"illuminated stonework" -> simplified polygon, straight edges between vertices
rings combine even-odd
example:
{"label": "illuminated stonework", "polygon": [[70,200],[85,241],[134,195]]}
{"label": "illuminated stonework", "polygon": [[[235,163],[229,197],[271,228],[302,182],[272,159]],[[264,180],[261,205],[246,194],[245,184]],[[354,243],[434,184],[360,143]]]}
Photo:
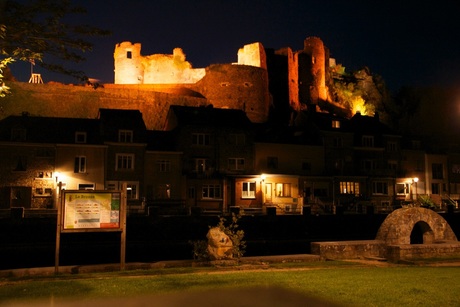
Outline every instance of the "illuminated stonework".
{"label": "illuminated stonework", "polygon": [[[141,55],[141,43],[122,42],[116,45],[114,53],[115,73],[115,84],[192,84],[196,83],[204,77],[206,73],[205,68],[192,68],[192,64],[186,60],[186,56],[181,48],[175,48],[172,54],[156,54],[145,56]],[[259,67],[267,70],[264,48],[261,43],[255,43],[243,46],[238,52],[238,62],[235,64]]]}

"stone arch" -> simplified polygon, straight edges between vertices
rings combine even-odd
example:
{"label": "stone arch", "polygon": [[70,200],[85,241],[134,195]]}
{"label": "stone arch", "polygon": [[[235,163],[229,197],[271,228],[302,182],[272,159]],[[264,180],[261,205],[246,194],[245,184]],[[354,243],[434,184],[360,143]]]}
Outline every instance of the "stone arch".
{"label": "stone arch", "polygon": [[425,222],[424,221],[420,221],[415,223],[410,235],[410,244],[429,244],[434,243],[434,233],[430,226]]}
{"label": "stone arch", "polygon": [[412,207],[408,208],[402,208],[394,211],[386,218],[379,229],[375,240],[382,240],[388,245],[393,245],[410,244],[411,233],[416,225],[421,228],[423,235],[423,243],[428,244],[447,241],[458,241],[450,226],[444,218],[432,210],[419,207]]}

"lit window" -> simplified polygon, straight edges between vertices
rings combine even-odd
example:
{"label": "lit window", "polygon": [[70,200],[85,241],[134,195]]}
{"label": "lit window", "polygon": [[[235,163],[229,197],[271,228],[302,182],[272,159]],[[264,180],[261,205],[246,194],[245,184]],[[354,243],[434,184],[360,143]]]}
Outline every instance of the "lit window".
{"label": "lit window", "polygon": [[127,182],[127,188],[126,195],[128,200],[132,199],[130,200],[138,199],[138,182]]}
{"label": "lit window", "polygon": [[409,189],[409,185],[406,183],[397,183],[396,186],[396,191],[397,195],[404,195],[408,194]]}
{"label": "lit window", "polygon": [[256,190],[256,183],[254,182],[242,182],[242,198],[255,198]]}
{"label": "lit window", "polygon": [[228,169],[231,170],[244,170],[245,168],[245,160],[242,158],[229,158],[228,161]]}
{"label": "lit window", "polygon": [[192,143],[193,145],[204,146],[208,146],[210,143],[210,135],[208,134],[197,133],[193,133],[192,136]]}
{"label": "lit window", "polygon": [[170,199],[171,197],[171,189],[170,184],[160,184],[157,189],[158,191],[157,199]]}
{"label": "lit window", "polygon": [[203,185],[202,188],[202,198],[205,199],[221,199],[221,186],[219,185],[215,185],[211,184],[209,185]]}
{"label": "lit window", "polygon": [[131,130],[119,130],[118,139],[119,142],[124,143],[132,143],[133,141],[133,131]]}
{"label": "lit window", "polygon": [[332,120],[332,128],[338,128],[336,129],[340,128],[340,121],[338,120]]}
{"label": "lit window", "polygon": [[352,194],[359,195],[360,191],[359,186],[359,182],[341,182],[339,183],[340,187],[340,193],[343,194]]}
{"label": "lit window", "polygon": [[171,161],[167,160],[158,160],[157,163],[157,168],[159,172],[170,172],[171,170]]}
{"label": "lit window", "polygon": [[78,184],[78,190],[94,190],[94,184]]}
{"label": "lit window", "polygon": [[84,156],[76,156],[74,162],[74,173],[86,173],[86,157]]}
{"label": "lit window", "polygon": [[75,143],[86,143],[87,137],[86,132],[76,132],[75,135]]}
{"label": "lit window", "polygon": [[116,154],[116,170],[133,170],[134,168],[134,154]]}
{"label": "lit window", "polygon": [[276,196],[281,197],[291,197],[291,184],[289,183],[276,183]]}

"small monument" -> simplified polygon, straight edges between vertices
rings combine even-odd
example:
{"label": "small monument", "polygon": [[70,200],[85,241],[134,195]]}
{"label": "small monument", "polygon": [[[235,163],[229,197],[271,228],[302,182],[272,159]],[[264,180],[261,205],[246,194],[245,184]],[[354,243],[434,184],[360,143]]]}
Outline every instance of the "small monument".
{"label": "small monument", "polygon": [[[330,242],[312,242],[311,246],[312,254],[320,255],[322,259],[349,259],[372,258],[397,262],[401,260],[411,260],[432,258],[455,257],[460,257],[460,243],[446,220],[440,215],[432,210],[419,207],[410,207],[396,210],[389,214],[380,227],[375,240],[350,241]],[[411,237],[416,229],[420,234],[417,243],[411,242]]]}
{"label": "small monument", "polygon": [[208,246],[207,248],[209,256],[211,260],[218,260],[229,259],[233,258],[233,245],[232,241],[229,236],[222,231],[222,230],[217,227],[214,227],[209,229],[207,236],[208,242]]}

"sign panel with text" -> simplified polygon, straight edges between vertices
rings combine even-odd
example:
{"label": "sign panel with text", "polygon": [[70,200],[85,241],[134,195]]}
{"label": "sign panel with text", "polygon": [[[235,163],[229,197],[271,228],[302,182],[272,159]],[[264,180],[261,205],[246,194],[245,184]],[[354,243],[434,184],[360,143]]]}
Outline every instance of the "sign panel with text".
{"label": "sign panel with text", "polygon": [[83,231],[89,229],[94,231],[115,230],[121,228],[120,218],[121,204],[121,192],[111,191],[64,191],[63,200],[63,210],[62,214],[63,218],[62,229],[67,230]]}

